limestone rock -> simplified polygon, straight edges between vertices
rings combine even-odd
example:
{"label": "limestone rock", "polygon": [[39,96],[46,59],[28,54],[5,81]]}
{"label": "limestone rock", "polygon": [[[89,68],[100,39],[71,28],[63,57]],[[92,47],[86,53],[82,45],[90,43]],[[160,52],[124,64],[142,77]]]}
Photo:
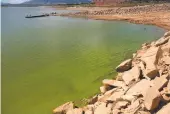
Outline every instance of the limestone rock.
{"label": "limestone rock", "polygon": [[170,65],[170,57],[168,56],[165,57],[164,58],[163,56],[162,61],[164,61],[166,65]]}
{"label": "limestone rock", "polygon": [[152,62],[148,61],[147,64],[146,69],[143,71],[144,75],[152,79],[156,77],[157,76],[159,76],[159,72],[156,66],[156,64],[155,66]]}
{"label": "limestone rock", "polygon": [[125,72],[124,73],[122,76],[122,78],[126,84],[127,85],[131,84],[133,81],[137,81],[140,77],[140,69],[136,66],[134,67],[130,70]]}
{"label": "limestone rock", "polygon": [[82,114],[83,112],[84,111],[80,108],[76,108],[71,110],[70,110],[65,114]]}
{"label": "limestone rock", "polygon": [[165,33],[164,36],[165,37],[166,37],[170,36],[170,31],[169,31]]}
{"label": "limestone rock", "polygon": [[110,114],[111,112],[111,107],[109,106],[106,107],[106,103],[102,103],[95,109],[94,114]]}
{"label": "limestone rock", "polygon": [[135,114],[135,112],[139,109],[140,105],[140,104],[139,100],[136,100],[136,101],[132,103],[132,104],[128,106],[129,107],[125,109],[124,113],[127,114]]}
{"label": "limestone rock", "polygon": [[101,86],[100,88],[100,92],[103,93],[105,93],[107,90],[105,86]]}
{"label": "limestone rock", "polygon": [[72,110],[74,107],[74,103],[72,102],[68,102],[54,109],[53,112],[55,114],[66,114],[68,110]]}
{"label": "limestone rock", "polygon": [[156,114],[170,114],[170,103],[168,103],[168,104],[161,108]]}
{"label": "limestone rock", "polygon": [[158,106],[161,99],[161,97],[159,91],[154,87],[150,87],[152,88],[149,88],[144,99],[144,103],[145,107],[149,110],[153,110],[154,109],[158,107],[156,106]]}
{"label": "limestone rock", "polygon": [[120,113],[121,111],[117,109],[113,109],[111,114],[122,114]]}
{"label": "limestone rock", "polygon": [[162,77],[158,77],[154,79],[154,83],[153,88],[154,86],[156,90],[157,89],[159,92],[162,88],[163,90],[163,86],[164,87],[167,85],[168,81],[166,77],[167,76],[160,76]]}
{"label": "limestone rock", "polygon": [[145,96],[147,91],[149,88],[151,84],[151,81],[150,81],[146,79],[142,79],[141,81],[137,83],[128,90],[126,94],[131,94],[135,92],[140,93],[144,96]]}
{"label": "limestone rock", "polygon": [[127,101],[118,101],[114,107],[114,111],[115,109],[119,109],[127,107],[127,105],[130,103]]}
{"label": "limestone rock", "polygon": [[168,42],[169,38],[165,38],[164,37],[160,38],[160,39],[156,41],[155,45],[158,46],[162,45]]}
{"label": "limestone rock", "polygon": [[130,69],[132,64],[132,59],[128,59],[128,60],[123,61],[121,64],[116,67],[116,71],[118,72],[122,72],[126,71]]}
{"label": "limestone rock", "polygon": [[106,100],[109,101],[115,101],[121,97],[124,93],[123,91],[116,91]]}
{"label": "limestone rock", "polygon": [[103,85],[107,86],[107,85],[115,87],[122,87],[126,85],[121,81],[113,80],[108,79],[104,79],[103,81]]}

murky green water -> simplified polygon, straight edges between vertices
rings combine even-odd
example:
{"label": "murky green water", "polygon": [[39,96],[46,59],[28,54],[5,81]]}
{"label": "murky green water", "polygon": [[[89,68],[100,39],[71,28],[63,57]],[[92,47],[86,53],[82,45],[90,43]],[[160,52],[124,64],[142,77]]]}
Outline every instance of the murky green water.
{"label": "murky green water", "polygon": [[[2,114],[51,114],[52,109],[61,104],[67,101],[74,100],[78,100],[82,98],[90,96],[99,91],[99,87],[103,78],[112,78],[115,74],[114,69],[123,59],[128,57],[130,53],[134,52],[144,42],[150,41],[160,37],[164,33],[163,29],[154,26],[130,24],[131,23],[116,21],[113,22],[109,21],[102,21],[79,19],[56,17],[52,17],[32,19],[25,19],[24,16],[28,14],[37,14],[37,13],[54,11],[56,9],[44,8],[2,8]],[[112,75],[108,73],[113,72]]]}

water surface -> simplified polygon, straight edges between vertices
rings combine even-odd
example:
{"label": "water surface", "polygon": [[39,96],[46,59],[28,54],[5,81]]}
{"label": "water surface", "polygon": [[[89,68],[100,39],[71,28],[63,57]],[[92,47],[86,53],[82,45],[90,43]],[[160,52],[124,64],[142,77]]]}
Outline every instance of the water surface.
{"label": "water surface", "polygon": [[56,11],[56,9],[39,7],[35,8],[16,8],[9,7],[5,8],[2,8],[2,114],[51,114],[52,109],[61,104],[67,101],[74,100],[78,100],[92,95],[99,91],[99,87],[101,84],[101,80],[105,78],[111,78],[116,75],[114,69],[123,59],[128,58],[130,54],[140,47],[142,43],[151,41],[162,36],[165,30],[154,26],[130,24],[132,23],[117,21],[102,21],[56,17],[50,17],[31,19],[25,19],[24,17],[28,14],[41,14],[41,13],[54,11],[59,12],[66,12],[64,11]]}

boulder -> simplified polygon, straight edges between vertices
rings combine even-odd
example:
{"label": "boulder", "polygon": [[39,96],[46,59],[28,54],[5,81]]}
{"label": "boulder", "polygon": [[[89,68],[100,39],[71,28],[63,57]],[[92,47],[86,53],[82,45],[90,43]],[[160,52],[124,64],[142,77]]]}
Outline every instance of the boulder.
{"label": "boulder", "polygon": [[121,97],[124,93],[124,91],[119,90],[121,91],[116,91],[106,100],[109,101],[115,101],[120,98],[121,98]]}
{"label": "boulder", "polygon": [[170,103],[167,104],[159,110],[156,114],[170,114]]}
{"label": "boulder", "polygon": [[112,80],[108,79],[105,79],[102,81],[104,86],[109,86],[116,87],[120,87],[125,88],[126,85],[125,84],[123,81]]}
{"label": "boulder", "polygon": [[83,110],[80,108],[76,108],[74,109],[68,110],[66,114],[83,114]]}
{"label": "boulder", "polygon": [[132,59],[128,59],[128,60],[123,61],[121,64],[116,67],[116,71],[118,72],[122,72],[126,71],[130,69],[132,64]]}
{"label": "boulder", "polygon": [[160,39],[156,41],[155,46],[159,46],[164,44],[168,42],[169,38],[165,38],[164,37],[160,38]]}
{"label": "boulder", "polygon": [[143,95],[144,96],[145,96],[147,91],[149,88],[151,84],[151,81],[150,81],[146,79],[142,79],[141,81],[137,83],[128,90],[126,94],[129,95],[127,94],[139,93]]}
{"label": "boulder", "polygon": [[161,51],[160,47],[153,47],[149,48],[146,52],[146,54],[145,52],[141,58],[141,60],[145,62],[146,66],[146,68],[144,72],[144,74],[150,78],[153,78],[159,75],[159,74],[158,70],[156,66],[158,62],[158,59],[160,55]]}
{"label": "boulder", "polygon": [[157,64],[159,56],[159,55],[161,52],[160,47],[151,47],[142,55],[141,60],[143,60],[146,64],[146,68],[147,66],[147,65],[149,61],[154,64]]}
{"label": "boulder", "polygon": [[117,90],[117,88],[113,88],[115,89],[112,89],[104,93],[106,94],[102,95],[99,95],[98,97],[98,101],[102,102],[106,102],[109,97]]}
{"label": "boulder", "polygon": [[156,77],[157,76],[159,76],[159,71],[156,66],[157,65],[155,65],[150,61],[148,61],[147,64],[146,68],[147,69],[143,70],[143,74],[149,78],[152,79]]}
{"label": "boulder", "polygon": [[124,73],[122,76],[122,78],[126,84],[127,85],[131,84],[134,80],[135,81],[139,80],[140,76],[140,71],[139,67],[135,66],[130,70],[125,72]]}
{"label": "boulder", "polygon": [[154,79],[153,83],[153,87],[154,87],[159,91],[161,91],[163,88],[164,87],[167,85],[168,81],[167,79],[168,75],[163,75],[165,76],[158,77]]}
{"label": "boulder", "polygon": [[169,31],[165,33],[164,36],[165,37],[166,37],[170,36],[170,31]]}
{"label": "boulder", "polygon": [[109,104],[106,108],[106,103],[102,103],[95,109],[94,114],[110,114],[111,112],[111,106]]}
{"label": "boulder", "polygon": [[157,108],[160,102],[161,98],[159,91],[154,87],[152,87],[148,89],[146,95],[144,99],[144,103],[145,107],[149,110],[153,110],[153,109]]}
{"label": "boulder", "polygon": [[68,110],[70,110],[74,109],[74,103],[72,102],[68,102],[58,107],[53,110],[53,114],[66,114]]}

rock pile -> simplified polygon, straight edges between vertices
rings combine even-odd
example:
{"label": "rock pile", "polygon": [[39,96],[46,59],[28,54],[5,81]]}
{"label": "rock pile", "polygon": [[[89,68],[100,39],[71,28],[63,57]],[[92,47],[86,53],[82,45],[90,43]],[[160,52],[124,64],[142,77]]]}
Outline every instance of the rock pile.
{"label": "rock pile", "polygon": [[142,48],[133,54],[133,58],[126,60],[116,67],[116,71],[118,72],[117,78],[115,80],[111,79],[104,79],[102,82],[103,86],[100,87],[101,93],[93,97],[90,101],[88,105],[81,108],[75,107],[73,102],[68,102],[57,108],[53,110],[53,114],[170,114],[170,31],[165,33],[163,37],[157,40],[150,43],[146,43],[142,45]]}

